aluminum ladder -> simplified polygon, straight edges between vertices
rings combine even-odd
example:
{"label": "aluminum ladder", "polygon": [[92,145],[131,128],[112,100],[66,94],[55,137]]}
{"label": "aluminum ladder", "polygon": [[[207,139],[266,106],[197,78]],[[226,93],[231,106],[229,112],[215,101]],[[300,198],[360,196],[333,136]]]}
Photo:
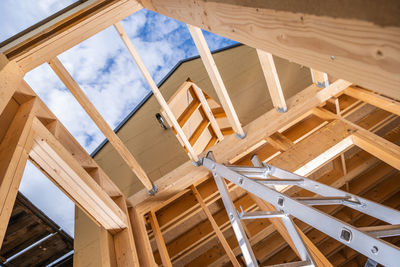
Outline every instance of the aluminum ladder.
{"label": "aluminum ladder", "polygon": [[[281,218],[299,254],[301,261],[283,264],[282,266],[315,266],[315,262],[296,229],[292,220],[293,216],[364,255],[370,259],[385,266],[394,266],[400,264],[400,248],[380,239],[384,237],[400,235],[400,212],[396,210],[338,189],[298,175],[267,164],[261,163],[256,156],[252,157],[253,167],[237,166],[226,166],[215,161],[210,151],[201,161],[203,166],[212,172],[226,210],[247,266],[258,266],[257,262],[241,222],[244,219],[270,218],[277,217]],[[358,228],[333,217],[313,207],[319,205],[344,205],[385,222],[389,224],[380,226]],[[238,212],[235,207],[230,197],[224,178],[271,204],[277,209],[273,212]],[[290,186],[291,184],[300,187],[319,195],[317,197],[305,198],[297,198],[288,196],[278,190],[275,186]]]}

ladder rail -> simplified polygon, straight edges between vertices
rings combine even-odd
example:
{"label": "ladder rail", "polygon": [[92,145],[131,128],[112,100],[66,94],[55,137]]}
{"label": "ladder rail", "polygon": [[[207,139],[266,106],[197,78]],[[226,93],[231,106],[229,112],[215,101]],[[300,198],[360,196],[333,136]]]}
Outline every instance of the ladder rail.
{"label": "ladder rail", "polygon": [[[302,176],[281,169],[271,165],[265,164],[265,167],[256,167],[253,174],[250,167],[234,166],[228,166],[226,167],[248,178],[253,178],[257,177],[257,174],[262,174],[257,178],[261,178],[272,176],[282,180],[282,183],[277,182],[275,185],[290,183],[294,184],[307,190],[325,197],[342,197],[343,199],[348,198],[340,203],[354,209],[391,224],[400,224],[400,213],[394,209],[355,195],[341,190]],[[253,179],[254,181],[265,184],[270,184],[274,183],[275,179],[271,179],[259,180]],[[246,175],[250,173],[250,176]]]}
{"label": "ladder rail", "polygon": [[[341,221],[319,210],[305,204],[303,204],[286,195],[236,172],[225,166],[217,163],[208,158],[203,158],[203,166],[212,171],[214,175],[224,178],[248,191],[275,206],[277,210],[290,214],[344,244],[354,249],[372,259],[386,266],[393,266],[395,262],[400,262],[400,249],[397,247],[387,242],[362,231],[351,225]],[[356,196],[362,202],[365,200]],[[366,210],[360,209],[364,214]],[[393,210],[399,215],[398,211]]]}
{"label": "ladder rail", "polygon": [[235,234],[238,240],[240,249],[241,249],[244,258],[247,266],[252,267],[259,267],[255,256],[251,248],[251,246],[246,233],[240,221],[239,215],[232,201],[229,196],[229,192],[225,183],[222,177],[220,177],[217,173],[213,172],[214,179],[219,191],[230,221]]}

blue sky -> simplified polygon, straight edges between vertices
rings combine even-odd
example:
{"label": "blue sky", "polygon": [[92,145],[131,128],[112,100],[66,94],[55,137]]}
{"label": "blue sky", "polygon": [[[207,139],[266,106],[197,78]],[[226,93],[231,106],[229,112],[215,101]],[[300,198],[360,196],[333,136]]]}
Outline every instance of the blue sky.
{"label": "blue sky", "polygon": [[[110,27],[76,46],[61,54],[59,58],[112,128],[116,127],[123,119],[141,100],[150,90],[118,35],[113,27]],[[179,60],[199,54],[198,53],[185,24],[147,10],[142,10],[121,21],[122,24],[156,82],[160,81]],[[86,150],[90,154],[104,139],[103,135],[46,63],[26,74],[25,79],[52,111]],[[29,199],[69,233],[73,236],[74,218],[74,205],[68,198],[32,165],[28,162],[23,178],[20,189]],[[75,1],[68,0],[0,0],[0,41],[4,40]],[[235,42],[204,31],[206,39],[211,50],[234,44]]]}

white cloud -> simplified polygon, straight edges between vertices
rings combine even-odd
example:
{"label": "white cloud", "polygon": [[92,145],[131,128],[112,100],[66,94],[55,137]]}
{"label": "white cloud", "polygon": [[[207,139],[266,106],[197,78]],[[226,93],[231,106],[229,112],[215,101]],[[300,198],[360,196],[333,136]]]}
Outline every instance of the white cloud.
{"label": "white cloud", "polygon": [[[109,27],[58,56],[61,61],[112,128],[116,127],[143,98],[150,91],[131,56],[113,27]],[[121,22],[129,36],[156,82],[160,81],[179,60],[198,54],[185,24],[146,10],[141,10]],[[85,149],[91,153],[105,138],[86,113],[46,63],[26,74],[25,79],[46,104]],[[72,202],[65,198],[64,194],[55,187],[32,166],[28,164],[21,186],[21,190],[33,203],[46,212],[49,216],[72,234],[74,215]],[[30,25],[41,17],[47,16],[65,6],[73,0],[64,0],[60,1],[50,0],[31,1],[23,0],[2,0],[0,4],[0,38]],[[233,42],[209,33],[204,33],[212,51]],[[15,15],[15,9],[20,13]],[[49,198],[53,201],[45,200]]]}

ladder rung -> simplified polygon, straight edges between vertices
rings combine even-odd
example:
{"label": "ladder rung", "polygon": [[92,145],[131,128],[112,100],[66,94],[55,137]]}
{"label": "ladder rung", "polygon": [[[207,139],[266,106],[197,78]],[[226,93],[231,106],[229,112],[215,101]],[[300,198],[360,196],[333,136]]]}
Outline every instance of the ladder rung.
{"label": "ladder rung", "polygon": [[300,185],[304,183],[304,179],[251,179],[253,180],[266,185]]}
{"label": "ladder rung", "polygon": [[294,199],[304,204],[311,205],[337,205],[345,203],[357,204],[358,206],[360,203],[351,199],[347,197],[299,197]]}
{"label": "ladder rung", "polygon": [[315,266],[308,261],[296,261],[298,262],[293,262],[280,264],[272,265],[268,265],[268,267],[298,267]]}
{"label": "ladder rung", "polygon": [[268,178],[270,171],[271,170],[267,167],[251,167],[233,166],[228,166],[228,168],[243,175],[248,177],[263,178]]}
{"label": "ladder rung", "polygon": [[383,225],[381,226],[377,226],[363,227],[357,228],[361,231],[367,232],[368,233],[378,238],[389,237],[395,236],[399,236],[400,234],[400,225]]}
{"label": "ladder rung", "polygon": [[273,218],[286,216],[286,214],[280,211],[276,211],[272,212],[268,211],[257,211],[253,212],[248,212],[244,213],[244,212],[239,213],[239,218],[242,219],[256,219]]}

